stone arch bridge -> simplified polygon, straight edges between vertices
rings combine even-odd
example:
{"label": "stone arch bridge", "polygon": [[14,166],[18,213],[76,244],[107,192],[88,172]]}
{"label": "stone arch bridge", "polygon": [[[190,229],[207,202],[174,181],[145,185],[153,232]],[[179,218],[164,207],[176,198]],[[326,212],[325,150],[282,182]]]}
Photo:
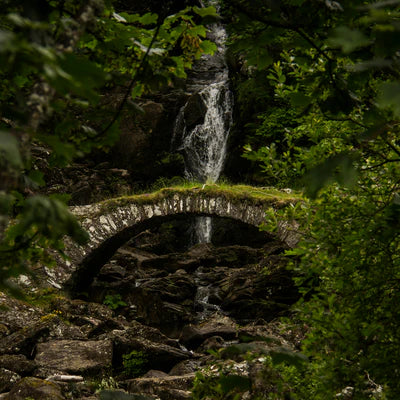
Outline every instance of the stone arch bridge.
{"label": "stone arch bridge", "polygon": [[[120,197],[89,205],[71,207],[71,211],[79,220],[84,229],[88,231],[90,238],[88,243],[84,246],[79,246],[67,240],[65,252],[69,257],[69,261],[63,262],[63,266],[53,273],[53,280],[63,285],[73,293],[82,292],[101,268],[124,243],[136,234],[151,226],[159,220],[174,217],[185,217],[189,215],[226,217],[246,223],[254,226],[258,226],[265,221],[266,210],[272,208],[277,210],[294,204],[299,201],[299,197],[285,191],[249,187],[240,185],[223,188],[217,185],[204,185],[203,187],[179,188],[166,188],[154,193]],[[287,227],[288,223],[282,222],[277,236],[291,247],[295,245],[297,238]]]}

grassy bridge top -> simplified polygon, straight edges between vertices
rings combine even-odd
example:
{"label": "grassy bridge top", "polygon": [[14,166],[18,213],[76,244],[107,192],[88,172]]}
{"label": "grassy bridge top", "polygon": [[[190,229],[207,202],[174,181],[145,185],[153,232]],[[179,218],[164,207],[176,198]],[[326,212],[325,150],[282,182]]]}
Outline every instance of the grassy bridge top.
{"label": "grassy bridge top", "polygon": [[162,188],[154,192],[129,195],[109,199],[96,203],[88,205],[71,207],[71,211],[80,219],[108,214],[119,208],[127,206],[131,204],[140,205],[155,205],[167,201],[175,200],[183,198],[214,199],[223,199],[235,204],[245,202],[248,207],[270,207],[278,209],[302,200],[301,194],[288,189],[280,190],[269,187],[256,187],[244,185],[210,184],[189,183],[185,185]]}

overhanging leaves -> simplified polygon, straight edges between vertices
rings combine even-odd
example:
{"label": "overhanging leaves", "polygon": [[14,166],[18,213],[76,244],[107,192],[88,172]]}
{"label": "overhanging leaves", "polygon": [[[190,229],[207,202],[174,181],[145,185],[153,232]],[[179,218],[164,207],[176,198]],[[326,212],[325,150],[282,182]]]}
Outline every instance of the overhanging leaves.
{"label": "overhanging leaves", "polygon": [[358,172],[354,166],[355,154],[342,153],[330,157],[320,164],[308,171],[304,178],[304,181],[306,189],[306,195],[311,198],[315,198],[320,190],[324,187],[335,181],[341,184],[349,186],[355,183],[358,175]]}

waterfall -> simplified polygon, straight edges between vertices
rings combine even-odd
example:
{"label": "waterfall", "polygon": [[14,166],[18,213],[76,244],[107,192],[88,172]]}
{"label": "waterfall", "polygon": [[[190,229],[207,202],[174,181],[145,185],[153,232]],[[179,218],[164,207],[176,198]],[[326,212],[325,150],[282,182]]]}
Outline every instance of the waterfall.
{"label": "waterfall", "polygon": [[[228,67],[225,58],[226,48],[225,44],[227,36],[224,26],[219,23],[211,24],[207,37],[217,45],[217,49],[213,56],[205,55],[194,65],[193,71],[188,79],[187,89],[190,95],[189,99],[181,109],[176,120],[174,135],[174,140],[180,142],[178,148],[182,152],[185,162],[185,176],[191,180],[195,180],[205,183],[213,183],[217,181],[223,169],[227,148],[227,142],[232,122],[233,97],[229,87]],[[212,229],[211,218],[207,217],[198,217],[195,229],[198,243],[210,242]],[[206,5],[213,5],[218,9],[217,1],[211,0]]]}

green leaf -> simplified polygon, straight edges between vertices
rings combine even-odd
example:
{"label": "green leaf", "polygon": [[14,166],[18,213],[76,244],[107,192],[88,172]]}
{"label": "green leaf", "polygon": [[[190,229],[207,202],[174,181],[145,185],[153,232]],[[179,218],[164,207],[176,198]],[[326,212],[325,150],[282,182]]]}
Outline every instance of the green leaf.
{"label": "green leaf", "polygon": [[388,82],[380,85],[379,90],[379,94],[377,99],[377,103],[380,108],[390,108],[397,117],[400,117],[400,82]]}
{"label": "green leaf", "polygon": [[298,367],[302,366],[308,359],[303,353],[295,352],[287,348],[282,347],[270,351],[270,355],[274,364],[278,364],[285,363]]}
{"label": "green leaf", "polygon": [[6,163],[10,164],[13,168],[18,168],[22,167],[22,160],[19,149],[19,145],[17,139],[11,134],[5,131],[0,131],[0,159],[3,158],[5,159]]}
{"label": "green leaf", "polygon": [[336,181],[344,185],[351,186],[356,182],[358,174],[353,164],[354,163],[355,155],[346,153],[341,153],[330,157],[320,164],[310,170],[304,177],[306,188],[306,195],[311,198],[315,198],[320,190],[324,187],[333,182]]}
{"label": "green leaf", "polygon": [[290,101],[293,106],[296,107],[305,107],[309,105],[311,103],[312,99],[312,98],[308,96],[301,92],[293,92],[289,94]]}
{"label": "green leaf", "polygon": [[216,44],[208,40],[203,40],[200,44],[200,48],[207,54],[214,54],[217,49],[217,48]]}
{"label": "green leaf", "polygon": [[158,17],[158,15],[153,13],[147,13],[145,14],[139,18],[139,22],[143,24],[144,25],[148,25],[157,23]]}
{"label": "green leaf", "polygon": [[67,205],[70,200],[71,200],[72,196],[71,194],[63,193],[54,193],[49,195],[49,198],[57,200]]}
{"label": "green leaf", "polygon": [[131,92],[131,96],[132,100],[133,100],[138,97],[139,97],[143,94],[144,90],[145,89],[143,84],[139,83],[135,85]]}
{"label": "green leaf", "polygon": [[226,376],[222,376],[219,380],[219,383],[224,394],[225,393],[226,394],[230,392],[235,390],[244,391],[249,390],[251,387],[251,382],[249,378],[243,376],[237,375],[230,375]]}
{"label": "green leaf", "polygon": [[341,26],[334,29],[332,36],[328,40],[328,44],[334,47],[341,48],[344,53],[347,54],[359,48],[367,46],[371,44],[371,40],[364,35],[361,31],[357,30],[353,30],[345,26]]}
{"label": "green leaf", "polygon": [[205,17],[211,16],[212,17],[219,17],[219,16],[214,6],[211,6],[202,8],[195,6],[193,7],[193,11],[199,15],[204,18]]}
{"label": "green leaf", "polygon": [[44,174],[41,172],[37,170],[31,170],[28,175],[29,178],[39,186],[44,186],[45,184],[44,178]]}

